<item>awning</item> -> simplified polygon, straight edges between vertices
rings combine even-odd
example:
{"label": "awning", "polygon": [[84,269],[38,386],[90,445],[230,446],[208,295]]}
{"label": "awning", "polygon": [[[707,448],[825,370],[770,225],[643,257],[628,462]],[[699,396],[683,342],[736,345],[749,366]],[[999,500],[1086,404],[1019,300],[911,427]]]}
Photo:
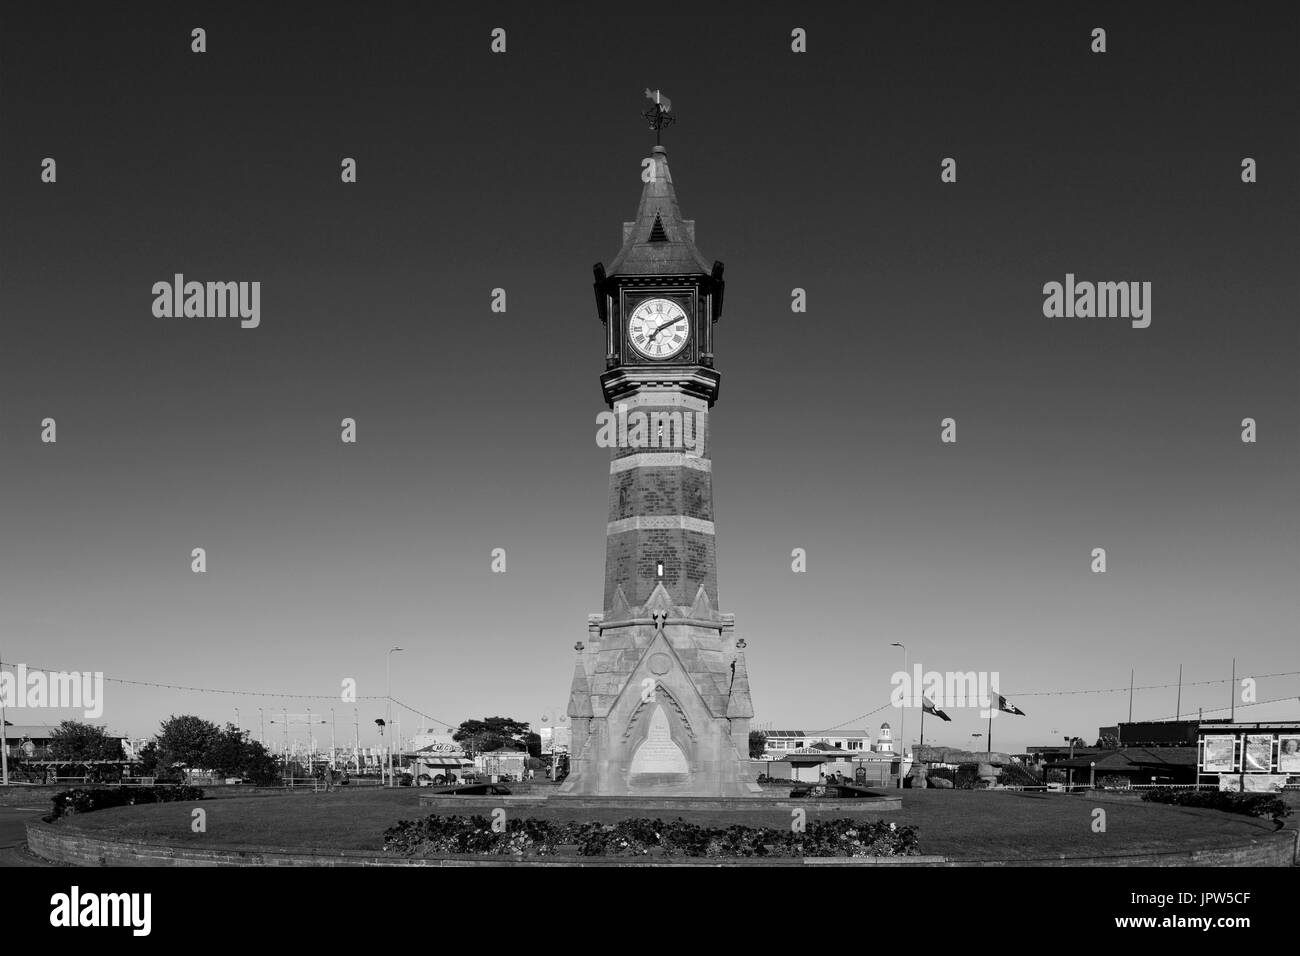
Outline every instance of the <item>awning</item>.
{"label": "awning", "polygon": [[447,768],[459,768],[472,765],[472,761],[465,758],[453,757],[433,757],[417,756],[412,759],[417,763],[426,767]]}

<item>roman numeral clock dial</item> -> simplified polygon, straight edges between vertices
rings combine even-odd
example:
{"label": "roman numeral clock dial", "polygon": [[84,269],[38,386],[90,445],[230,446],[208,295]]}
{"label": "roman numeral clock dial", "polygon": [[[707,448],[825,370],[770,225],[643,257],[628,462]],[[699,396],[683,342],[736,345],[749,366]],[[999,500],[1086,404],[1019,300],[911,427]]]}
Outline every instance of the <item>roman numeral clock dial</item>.
{"label": "roman numeral clock dial", "polygon": [[636,305],[628,322],[628,338],[634,349],[643,356],[654,359],[667,359],[679,354],[688,342],[690,324],[684,310],[674,301],[661,298],[653,298]]}

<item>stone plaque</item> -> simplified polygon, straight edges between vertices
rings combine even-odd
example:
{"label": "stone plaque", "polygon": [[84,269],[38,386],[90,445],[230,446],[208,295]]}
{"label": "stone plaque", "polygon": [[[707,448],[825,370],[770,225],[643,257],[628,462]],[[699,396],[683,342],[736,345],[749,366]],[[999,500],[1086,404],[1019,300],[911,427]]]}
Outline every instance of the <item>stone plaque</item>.
{"label": "stone plaque", "polygon": [[645,774],[654,775],[685,775],[689,773],[689,766],[685,755],[679,746],[672,740],[668,720],[661,705],[657,705],[651,717],[648,734],[633,756],[630,773],[634,776]]}

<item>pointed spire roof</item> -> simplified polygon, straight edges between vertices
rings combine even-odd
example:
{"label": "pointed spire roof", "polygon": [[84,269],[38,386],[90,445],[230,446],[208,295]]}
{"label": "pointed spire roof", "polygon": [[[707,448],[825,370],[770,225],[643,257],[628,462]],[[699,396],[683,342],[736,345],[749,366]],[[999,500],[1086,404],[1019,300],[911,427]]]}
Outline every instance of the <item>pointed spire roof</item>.
{"label": "pointed spire roof", "polygon": [[698,620],[716,620],[717,616],[705,589],[702,584],[698,589],[695,599],[688,616]]}
{"label": "pointed spire roof", "polygon": [[654,174],[652,180],[645,183],[634,222],[624,223],[624,245],[609,267],[607,275],[653,275],[709,273],[712,267],[694,245],[694,221],[682,218],[667,161],[667,150],[662,146],[655,146],[652,155]]}
{"label": "pointed spire roof", "polygon": [[576,659],[573,679],[571,685],[571,692],[567,712],[568,716],[575,718],[589,718],[593,716],[593,712],[590,693],[590,688],[584,664],[583,653],[579,652]]}

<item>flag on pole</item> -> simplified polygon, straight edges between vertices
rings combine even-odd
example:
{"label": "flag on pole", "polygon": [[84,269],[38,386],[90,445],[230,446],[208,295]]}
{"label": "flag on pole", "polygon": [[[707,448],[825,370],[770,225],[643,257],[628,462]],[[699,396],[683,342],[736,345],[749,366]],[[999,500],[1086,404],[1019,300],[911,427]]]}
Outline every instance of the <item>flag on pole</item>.
{"label": "flag on pole", "polygon": [[1026,716],[1025,713],[1012,704],[1005,698],[1001,695],[995,692],[994,696],[997,709],[1013,715]]}
{"label": "flag on pole", "polygon": [[928,698],[923,697],[922,706],[923,712],[936,716],[942,720],[950,722],[951,718],[943,711],[937,708],[935,704]]}
{"label": "flag on pole", "polygon": [[671,111],[671,102],[669,98],[662,95],[661,91],[657,90],[652,91],[647,87],[645,91],[645,96],[658,104],[662,111],[666,113]]}

